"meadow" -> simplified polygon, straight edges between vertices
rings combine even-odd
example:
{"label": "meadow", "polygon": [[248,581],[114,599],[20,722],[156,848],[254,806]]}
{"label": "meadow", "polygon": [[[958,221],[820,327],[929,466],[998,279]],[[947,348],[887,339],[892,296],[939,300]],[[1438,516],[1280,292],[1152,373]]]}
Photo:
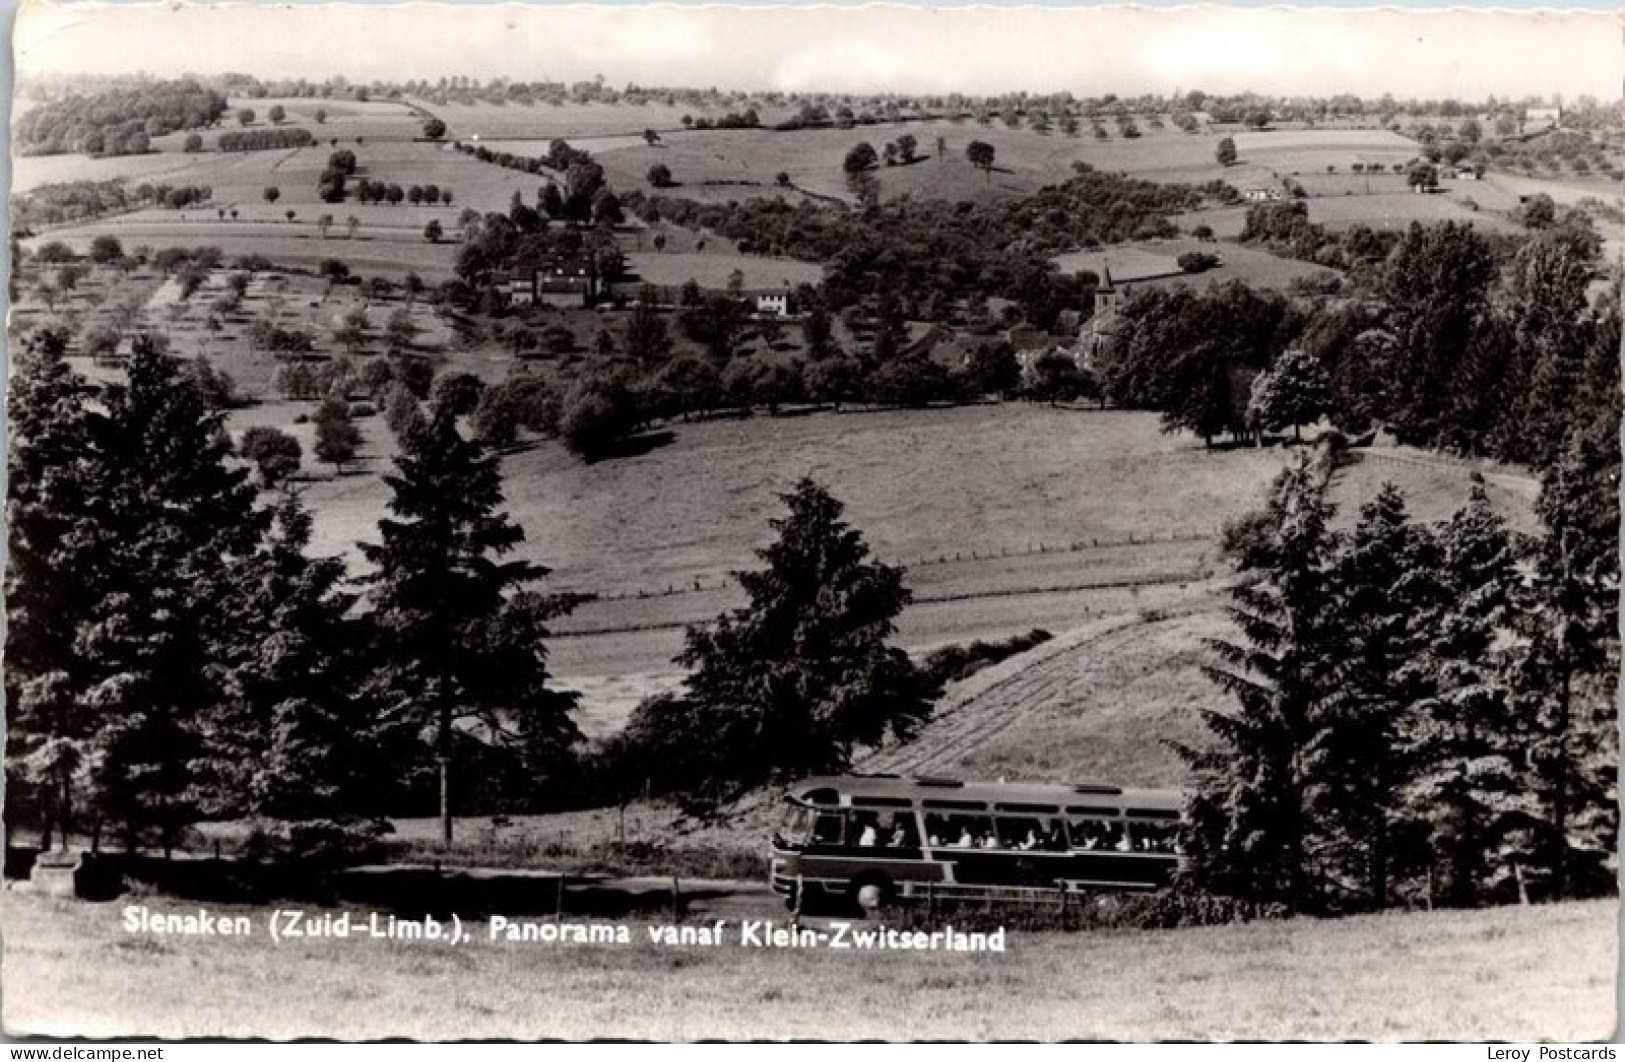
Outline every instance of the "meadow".
{"label": "meadow", "polygon": [[[474,938],[462,947],[384,940],[268,940],[263,909],[213,908],[216,914],[246,913],[257,935],[246,938],[149,937],[125,934],[119,904],[71,904],[7,891],[3,899],[6,1031],[13,1035],[112,1037],[409,1038],[749,1038],[1024,1039],[1595,1040],[1613,1034],[1617,902],[1601,902],[1246,924],[1177,931],[1099,931],[1078,935],[1011,932],[1005,953],[785,950],[741,947],[735,922],[714,947],[654,945],[642,924],[630,924],[631,943],[620,945],[513,944],[490,941],[485,923],[469,922]],[[152,898],[138,901],[158,912],[196,913],[196,907]]]}
{"label": "meadow", "polygon": [[[900,617],[898,642],[914,652],[978,638],[1001,638],[1040,626],[1058,633],[1102,618],[1181,608],[1195,585],[1225,573],[1214,542],[1222,523],[1252,509],[1287,456],[1280,448],[1204,450],[1197,439],[1160,433],[1154,414],[1058,409],[1022,403],[931,410],[824,413],[672,425],[670,441],[642,454],[587,466],[550,441],[522,448],[504,458],[508,510],[528,534],[518,554],[553,569],[545,586],[603,595],[554,625],[549,658],[564,683],[588,694],[583,721],[595,737],[614,730],[643,695],[672,687],[684,625],[706,620],[741,602],[728,573],[755,565],[781,507],[776,496],[803,474],[817,477],[848,505],[846,515],[882,560],[907,566],[917,602]],[[380,422],[367,421],[368,448],[358,471],[340,477],[316,469],[302,488],[315,513],[315,550],[355,558],[354,542],[373,536],[388,493],[375,473],[385,468],[392,443]],[[1345,523],[1386,478],[1400,483],[1419,518],[1442,519],[1467,499],[1470,469],[1459,464],[1376,454],[1345,471],[1335,494]],[[1491,470],[1491,500],[1516,526],[1529,526],[1533,483]],[[1062,721],[1078,719],[1058,685],[1052,710]],[[1132,730],[1138,748],[1154,746],[1158,730]],[[1146,674],[1152,682],[1174,674],[1148,662]],[[1004,702],[993,697],[974,711],[1001,712]],[[934,483],[953,483],[953,490],[926,491]]]}
{"label": "meadow", "polygon": [[[1286,258],[1237,243],[1205,242],[1189,237],[1118,244],[1104,250],[1075,252],[1055,257],[1056,264],[1063,272],[1091,271],[1101,277],[1108,268],[1115,283],[1150,276],[1134,286],[1184,284],[1198,290],[1237,280],[1255,288],[1282,290],[1301,279],[1334,274],[1333,270]],[[1196,274],[1180,273],[1177,258],[1189,252],[1217,255],[1220,264]],[[1215,239],[1238,237],[1244,218],[1237,211],[1235,230],[1221,233],[1215,224]],[[1182,221],[1182,228],[1194,227]]]}
{"label": "meadow", "polygon": [[[795,187],[821,195],[850,199],[841,163],[856,143],[868,142],[878,150],[905,133],[917,139],[918,162],[875,170],[883,199],[906,195],[918,198],[981,199],[1028,195],[1070,177],[1074,161],[1162,183],[1202,183],[1219,178],[1239,187],[1278,183],[1276,176],[1296,172],[1323,172],[1327,165],[1408,161],[1416,155],[1416,143],[1389,132],[1326,130],[1236,135],[1239,163],[1225,169],[1216,160],[1217,135],[1145,128],[1139,138],[1123,139],[1108,122],[1109,140],[1096,140],[1086,124],[1078,136],[962,121],[908,121],[847,129],[686,131],[664,135],[661,144],[623,143],[597,153],[616,187],[645,187],[648,168],[657,162],[667,165],[683,188],[672,193],[697,198],[740,198],[756,193],[747,188],[705,188],[705,180],[755,181],[770,187],[779,172],[787,173]],[[975,139],[995,147],[995,165],[989,173],[974,168],[965,158],[965,147]],[[939,137],[945,153],[935,154]]]}

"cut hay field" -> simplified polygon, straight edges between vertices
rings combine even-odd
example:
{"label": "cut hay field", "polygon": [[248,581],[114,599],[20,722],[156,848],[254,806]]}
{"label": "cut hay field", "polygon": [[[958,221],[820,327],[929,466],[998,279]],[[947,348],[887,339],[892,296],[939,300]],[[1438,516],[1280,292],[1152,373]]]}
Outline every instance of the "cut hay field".
{"label": "cut hay field", "polygon": [[[779,1038],[1224,1040],[1287,1039],[1581,1041],[1608,1038],[1615,1022],[1616,902],[1299,920],[1174,931],[1104,931],[1073,935],[1012,932],[1004,954],[743,948],[737,921],[727,925],[720,947],[651,944],[643,924],[630,924],[631,944],[586,946],[491,942],[486,923],[466,922],[474,938],[462,947],[383,940],[268,940],[263,909],[219,908],[217,914],[246,914],[256,935],[245,938],[131,937],[120,928],[122,904],[72,904],[9,892],[4,896],[5,1029],[15,1036],[411,1039],[628,1037],[666,1040]],[[196,908],[156,899],[144,901],[156,912],[196,913]]]}

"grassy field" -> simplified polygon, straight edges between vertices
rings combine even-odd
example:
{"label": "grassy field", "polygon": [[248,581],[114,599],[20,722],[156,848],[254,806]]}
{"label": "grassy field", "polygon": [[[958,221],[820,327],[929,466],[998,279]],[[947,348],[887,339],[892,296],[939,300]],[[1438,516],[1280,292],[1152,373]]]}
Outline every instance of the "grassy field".
{"label": "grassy field", "polygon": [[[209,186],[214,193],[210,209],[170,213],[213,216],[215,207],[238,208],[242,221],[284,221],[288,208],[307,221],[327,212],[341,219],[353,213],[367,220],[391,220],[420,234],[428,219],[439,218],[447,227],[466,206],[483,211],[506,211],[515,190],[533,202],[543,178],[480,162],[443,144],[398,141],[358,144],[351,139],[341,141],[339,147],[356,152],[359,177],[409,186],[433,184],[454,190],[453,204],[447,207],[415,207],[410,205],[366,207],[350,200],[336,205],[321,202],[317,194],[318,179],[334,147],[324,141],[313,147],[246,152],[184,154],[164,153],[96,159],[73,156],[24,157],[14,160],[13,195],[49,182],[125,178],[133,184],[143,181]],[[281,194],[275,205],[264,202],[263,191],[275,186]]]}
{"label": "grassy field", "polygon": [[817,265],[789,259],[723,253],[635,252],[627,256],[628,266],[637,281],[666,286],[679,286],[692,279],[706,289],[721,290],[726,288],[731,275],[736,269],[743,274],[745,289],[792,287],[802,284],[816,285],[822,279],[823,269]]}
{"label": "grassy field", "polygon": [[[448,126],[448,138],[547,142],[557,136],[582,141],[578,146],[594,151],[593,139],[641,134],[647,128],[663,134],[683,132],[683,116],[720,118],[728,109],[711,109],[652,102],[641,105],[593,103],[540,104],[443,104],[419,100],[409,101],[440,117]],[[787,117],[787,112],[757,107],[762,121],[770,124]]]}
{"label": "grassy field", "polygon": [[[278,128],[306,128],[321,142],[336,137],[349,141],[359,136],[365,139],[403,139],[421,135],[423,117],[405,103],[386,100],[357,101],[294,97],[237,98],[228,100],[228,109],[217,129],[201,131],[205,148],[212,148],[220,133]],[[157,150],[182,151],[187,132],[177,132],[155,140],[153,146]],[[244,107],[255,112],[255,119],[248,127],[241,124],[237,116]],[[269,111],[279,105],[286,113],[282,123],[272,124]],[[317,111],[325,112],[325,120],[317,121]]]}
{"label": "grassy field", "polygon": [[[712,130],[670,134],[658,145],[618,141],[599,155],[616,187],[643,187],[650,165],[664,162],[684,187],[675,194],[688,195],[705,180],[755,181],[770,187],[778,171],[788,173],[794,185],[819,194],[849,197],[840,163],[853,145],[867,141],[878,150],[904,133],[915,137],[922,160],[913,164],[876,170],[882,195],[974,199],[1026,195],[1070,177],[1074,160],[1160,182],[1202,183],[1219,177],[1240,187],[1271,183],[1292,172],[1323,172],[1328,164],[1344,169],[1355,163],[1390,163],[1415,157],[1415,143],[1390,132],[1329,130],[1241,134],[1236,137],[1240,161],[1233,167],[1221,168],[1214,154],[1219,137],[1147,128],[1138,139],[1122,139],[1108,122],[1111,139],[1096,140],[1086,125],[1079,137],[965,122],[932,121],[787,132],[764,130]],[[994,171],[984,174],[965,160],[965,147],[974,139],[993,144],[997,155]],[[744,198],[749,189],[711,189],[706,195]],[[943,140],[944,156],[936,158],[937,138]]]}
{"label": "grassy field", "polygon": [[[1327,274],[1333,271],[1307,263],[1280,257],[1258,249],[1231,242],[1222,244],[1202,242],[1191,237],[1126,244],[1101,251],[1076,252],[1056,257],[1055,262],[1065,273],[1091,269],[1098,276],[1108,267],[1115,281],[1147,276],[1162,278],[1145,282],[1162,286],[1179,282],[1200,289],[1233,281],[1241,281],[1255,288],[1284,289],[1300,278]],[[1221,261],[1218,266],[1198,274],[1180,274],[1177,263],[1178,256],[1191,252],[1217,255]],[[1242,219],[1238,215],[1236,231],[1225,235],[1238,235]]]}
{"label": "grassy field", "polygon": [[[738,924],[729,925],[721,947],[659,946],[635,923],[629,945],[551,945],[490,942],[484,924],[469,923],[475,938],[462,947],[396,941],[298,940],[272,945],[260,910],[246,909],[257,935],[243,939],[128,936],[120,926],[121,905],[71,904],[7,892],[4,898],[5,1028],[11,1035],[296,1038],[629,1038],[1150,1039],[1591,1040],[1613,1034],[1616,902],[1600,902],[1480,911],[1395,914],[1323,922],[1304,920],[1166,932],[1118,931],[1071,935],[1013,933],[1004,954],[755,949],[738,946]],[[196,911],[152,899],[155,911]]]}
{"label": "grassy field", "polygon": [[[505,458],[507,506],[529,536],[519,552],[554,569],[548,585],[606,595],[554,625],[559,633],[550,647],[555,672],[589,695],[587,723],[594,734],[611,730],[643,694],[670,686],[684,625],[712,617],[739,602],[727,573],[753,564],[781,507],[775,495],[806,473],[825,481],[882,559],[906,565],[919,600],[900,618],[900,642],[915,651],[974,638],[1004,637],[1040,626],[1058,633],[1104,617],[1178,608],[1188,596],[1183,586],[1219,572],[1212,539],[1222,523],[1252,508],[1285,457],[1280,449],[1205,450],[1190,436],[1161,434],[1155,416],[1133,413],[1056,410],[1022,404],[936,410],[814,415],[676,425],[670,442],[638,456],[585,466],[554,443],[539,444]],[[355,541],[373,535],[387,495],[376,475],[389,451],[382,427],[369,422],[369,459],[362,474],[316,477],[304,489],[316,515],[316,550],[352,555]],[[1400,483],[1421,518],[1445,517],[1468,496],[1468,469],[1453,463],[1376,457],[1345,472],[1337,493],[1346,522],[1386,477]],[[1527,527],[1532,485],[1515,478],[1489,484],[1498,509]],[[954,490],[923,493],[913,485],[953,482]],[[1062,719],[1073,718],[1064,699],[1050,708]],[[1125,580],[1145,581],[1143,588],[1102,586]]]}

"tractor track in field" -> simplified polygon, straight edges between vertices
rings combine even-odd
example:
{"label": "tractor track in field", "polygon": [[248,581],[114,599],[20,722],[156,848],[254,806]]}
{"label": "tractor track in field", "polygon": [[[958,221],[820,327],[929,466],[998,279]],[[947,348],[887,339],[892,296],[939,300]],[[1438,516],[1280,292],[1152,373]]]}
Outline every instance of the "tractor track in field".
{"label": "tractor track in field", "polygon": [[[917,774],[944,771],[951,775],[956,759],[1026,721],[1052,701],[1059,688],[1087,680],[1114,647],[1142,636],[1150,627],[1200,611],[1205,594],[1185,605],[1151,615],[1118,616],[1086,625],[973,676],[940,704],[921,736],[906,745],[877,751],[855,765],[863,772]],[[1076,655],[1085,654],[1081,669]],[[1211,585],[1215,590],[1224,584],[1216,580]]]}

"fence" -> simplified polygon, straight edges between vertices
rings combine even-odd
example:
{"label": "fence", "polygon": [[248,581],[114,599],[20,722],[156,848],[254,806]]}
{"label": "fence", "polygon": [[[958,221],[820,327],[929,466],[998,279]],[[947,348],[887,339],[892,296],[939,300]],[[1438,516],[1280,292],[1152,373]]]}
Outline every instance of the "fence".
{"label": "fence", "polygon": [[[1025,546],[967,550],[909,559],[887,561],[909,570],[961,563],[979,563],[1003,559],[1081,553],[1102,550],[1211,541],[1218,537],[1219,531],[1210,532],[1132,533],[1117,538],[1096,536],[1065,543],[1036,543]],[[629,590],[624,592],[595,594],[594,600],[604,602],[657,599],[688,594],[733,590],[733,580],[708,581],[697,577],[686,585],[669,584],[663,588]]]}

